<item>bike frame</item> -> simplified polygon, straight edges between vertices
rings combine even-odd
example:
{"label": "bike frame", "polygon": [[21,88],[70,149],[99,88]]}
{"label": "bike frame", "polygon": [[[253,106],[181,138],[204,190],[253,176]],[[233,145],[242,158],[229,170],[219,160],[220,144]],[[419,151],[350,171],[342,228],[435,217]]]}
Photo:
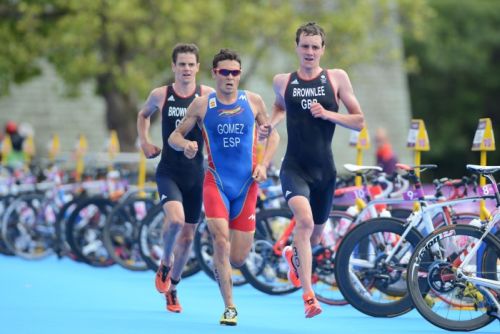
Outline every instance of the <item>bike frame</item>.
{"label": "bike frame", "polygon": [[[494,280],[468,275],[465,269],[469,263],[480,249],[481,243],[488,234],[491,233],[500,221],[500,193],[498,187],[494,178],[492,175],[484,175],[490,180],[497,202],[497,207],[491,216],[488,222],[484,228],[484,232],[479,241],[473,244],[472,247],[468,247],[465,252],[467,252],[461,264],[456,268],[458,277],[463,277],[467,281],[472,283],[476,285],[483,286],[495,289],[500,289],[500,282]],[[500,308],[500,304],[496,303],[498,308]]]}
{"label": "bike frame", "polygon": [[[445,219],[445,224],[448,225],[452,223],[451,218],[450,207],[469,202],[475,202],[487,198],[491,198],[491,196],[480,195],[435,202],[439,200],[434,197],[426,197],[424,193],[419,179],[416,179],[414,190],[405,194],[404,199],[376,199],[368,203],[365,210],[369,210],[379,204],[400,204],[412,202],[418,204],[418,210],[416,210],[407,218],[406,227],[404,231],[387,255],[383,262],[390,262],[394,256],[404,254],[408,251],[410,244],[405,247],[401,247],[411,229],[415,228],[421,232],[430,233],[435,230],[435,227],[432,218],[441,213]],[[351,259],[352,264],[358,266],[365,268],[374,268],[374,264],[367,260],[355,259]],[[359,223],[363,216],[362,211],[356,218],[353,224]],[[452,194],[458,196],[465,193],[457,190]]]}

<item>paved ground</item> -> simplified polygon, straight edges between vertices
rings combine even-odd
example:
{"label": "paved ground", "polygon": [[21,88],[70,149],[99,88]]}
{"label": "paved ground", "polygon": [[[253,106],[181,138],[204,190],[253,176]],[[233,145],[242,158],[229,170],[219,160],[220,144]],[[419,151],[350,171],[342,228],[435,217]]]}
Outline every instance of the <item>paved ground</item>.
{"label": "paved ground", "polygon": [[[248,286],[235,288],[235,300],[240,314],[237,327],[222,327],[217,323],[224,308],[215,283],[201,273],[184,280],[180,287],[179,296],[185,311],[180,314],[167,313],[164,308],[164,298],[154,290],[153,272],[131,272],[116,266],[109,268],[94,268],[65,259],[58,260],[53,257],[41,261],[31,262],[17,258],[0,255],[0,313],[1,333],[72,334],[127,333],[165,333],[178,334],[191,333],[202,334],[209,333],[282,334],[309,333],[376,334],[399,333],[438,334],[446,332],[429,324],[415,311],[398,318],[386,319],[371,318],[358,312],[349,306],[340,307],[324,306],[324,313],[313,319],[304,319],[300,293],[279,297],[265,295]],[[495,322],[476,333],[500,333],[500,322]]]}

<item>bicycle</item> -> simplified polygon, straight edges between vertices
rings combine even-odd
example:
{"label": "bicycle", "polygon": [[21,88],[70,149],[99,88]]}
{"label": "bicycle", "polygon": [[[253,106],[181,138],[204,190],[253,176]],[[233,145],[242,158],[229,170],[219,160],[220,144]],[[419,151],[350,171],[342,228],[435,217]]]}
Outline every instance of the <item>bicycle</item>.
{"label": "bicycle", "polygon": [[418,244],[408,264],[408,291],[417,310],[424,318],[436,326],[445,329],[455,331],[471,331],[484,327],[496,319],[500,321],[500,235],[498,231],[493,235],[500,225],[500,191],[493,174],[500,171],[500,166],[489,166],[467,165],[467,170],[484,176],[489,180],[489,184],[481,188],[483,197],[493,194],[496,202],[496,208],[486,221],[477,220],[468,225],[458,225],[446,226],[434,231]]}
{"label": "bicycle", "polygon": [[135,187],[131,187],[113,208],[107,217],[106,223],[103,228],[102,239],[104,245],[114,262],[127,269],[134,271],[146,271],[148,267],[139,250],[139,233],[140,229],[139,222],[144,219],[147,213],[155,204],[156,188],[150,187],[141,190]]}
{"label": "bicycle", "polygon": [[[336,256],[335,277],[339,288],[342,294],[349,303],[358,310],[366,314],[377,317],[392,317],[402,315],[414,308],[406,288],[406,273],[408,260],[413,250],[422,238],[439,226],[455,223],[466,223],[479,216],[474,213],[457,213],[452,210],[453,205],[480,200],[479,196],[467,197],[444,201],[438,201],[438,197],[426,198],[419,177],[415,174],[416,169],[424,170],[438,167],[434,165],[409,166],[398,163],[398,168],[405,171],[414,188],[405,193],[403,200],[388,200],[387,203],[416,203],[416,210],[405,220],[388,217],[373,218],[363,222],[350,230],[343,239]],[[368,205],[375,205],[379,200],[374,200]]]}
{"label": "bicycle", "polygon": [[6,247],[14,254],[23,258],[32,260],[45,258],[54,252],[55,240],[55,232],[56,218],[61,207],[73,197],[73,185],[62,183],[57,167],[53,166],[49,169],[45,170],[46,174],[46,179],[42,182],[32,184],[24,185],[24,191],[18,196],[13,199],[6,208],[2,218],[1,235]]}
{"label": "bicycle", "polygon": [[113,265],[114,261],[106,248],[102,239],[103,231],[107,218],[119,199],[125,192],[128,187],[128,181],[120,178],[120,173],[116,171],[111,171],[107,173],[105,180],[90,182],[86,182],[87,186],[92,188],[99,187],[99,193],[79,201],[69,216],[66,223],[65,232],[66,241],[70,247],[71,250],[79,260],[93,266],[104,267]]}

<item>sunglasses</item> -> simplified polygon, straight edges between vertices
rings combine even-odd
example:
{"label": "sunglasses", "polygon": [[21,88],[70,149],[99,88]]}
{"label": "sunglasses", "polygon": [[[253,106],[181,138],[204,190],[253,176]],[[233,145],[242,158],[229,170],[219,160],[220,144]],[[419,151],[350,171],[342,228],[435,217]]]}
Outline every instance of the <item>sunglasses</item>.
{"label": "sunglasses", "polygon": [[238,69],[234,70],[224,69],[214,69],[215,72],[223,76],[229,76],[230,74],[234,77],[238,76],[240,75],[242,71]]}

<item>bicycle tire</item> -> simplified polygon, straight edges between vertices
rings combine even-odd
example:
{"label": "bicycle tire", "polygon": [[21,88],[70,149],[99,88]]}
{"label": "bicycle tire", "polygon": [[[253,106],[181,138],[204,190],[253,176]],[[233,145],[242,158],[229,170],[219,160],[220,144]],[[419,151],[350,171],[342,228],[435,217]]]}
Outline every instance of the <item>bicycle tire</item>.
{"label": "bicycle tire", "polygon": [[127,199],[125,201],[114,206],[107,218],[103,231],[102,239],[107,250],[114,262],[126,269],[133,271],[144,271],[149,269],[140,253],[138,241],[139,222],[149,210],[155,205],[152,199],[139,196],[135,196]]}
{"label": "bicycle tire", "polygon": [[50,205],[45,199],[44,195],[39,193],[30,193],[19,196],[8,206],[2,219],[2,226],[1,235],[6,247],[17,256],[30,260],[38,260],[50,256],[54,251],[53,247],[54,239],[53,222],[47,221],[43,215],[46,205]]}
{"label": "bicycle tire", "polygon": [[81,201],[76,207],[70,215],[68,219],[65,232],[66,236],[66,240],[71,249],[78,259],[92,266],[99,267],[106,267],[115,264],[102,241],[102,230],[105,224],[107,215],[110,213],[114,204],[110,199],[99,197],[91,197]]}
{"label": "bicycle tire", "polygon": [[[280,229],[287,226],[292,216],[291,211],[285,208],[279,208],[277,209],[265,209],[258,212],[256,216],[256,230],[254,240],[254,245],[245,263],[240,269],[243,275],[246,279],[253,287],[262,292],[271,295],[280,295],[292,293],[299,289],[291,284],[287,279],[288,265],[281,255],[274,252],[273,246],[281,233]],[[288,244],[292,243],[290,238]]]}
{"label": "bicycle tire", "polygon": [[66,239],[66,228],[67,222],[71,214],[78,204],[87,198],[87,196],[83,194],[78,196],[70,201],[64,204],[59,211],[56,218],[55,229],[55,239],[54,249],[56,254],[59,259],[65,256],[70,258],[75,261],[81,262],[81,261],[74,252],[72,252],[71,248]]}
{"label": "bicycle tire", "polygon": [[[388,264],[383,261],[386,255],[384,251],[391,248],[392,239],[396,239],[402,235],[405,229],[404,222],[395,218],[384,217],[367,220],[353,228],[344,238],[337,252],[335,260],[335,275],[338,286],[347,301],[360,312],[376,317],[395,317],[409,312],[413,306],[411,299],[407,291],[403,293],[394,293],[390,291],[391,288],[399,291],[404,281],[406,267],[403,260],[408,251],[415,247],[422,238],[421,234],[416,229],[411,229],[407,235],[406,240],[410,243],[405,245],[404,253],[400,256],[399,263],[397,258]],[[376,239],[383,239],[383,243],[376,244],[374,248],[372,242]],[[357,269],[353,267],[351,272],[350,262],[354,263],[359,262]],[[364,269],[360,262],[366,262],[373,260]],[[379,299],[375,302],[371,297]]]}
{"label": "bicycle tire", "polygon": [[[163,209],[161,204],[157,204],[149,211],[144,219],[140,222],[139,237],[139,249],[142,257],[149,269],[156,272],[159,266],[161,258],[161,254],[156,254],[154,246],[161,249],[160,244],[161,234],[152,236],[152,232],[161,231],[163,224]],[[149,239],[153,238],[153,240]]]}
{"label": "bicycle tire", "polygon": [[[481,264],[483,265],[482,269],[483,271],[487,271],[486,267],[484,267],[485,264],[489,264],[494,262],[495,260],[497,264],[497,275],[496,279],[500,281],[500,254],[491,249],[488,248],[484,250],[483,255],[482,262]],[[500,239],[500,230],[496,230],[495,236],[499,241]]]}
{"label": "bicycle tire", "polygon": [[5,243],[2,236],[1,229],[1,228],[3,224],[3,217],[5,213],[6,210],[10,204],[10,203],[16,199],[16,197],[12,195],[8,195],[0,197],[0,254],[9,256],[13,256],[16,254],[10,250]]}
{"label": "bicycle tire", "polygon": [[[481,305],[471,308],[480,297],[476,293],[481,291],[473,287],[466,293],[464,288],[468,286],[462,283],[451,268],[450,262],[454,261],[452,246],[462,250],[471,243],[469,238],[480,239],[483,233],[481,229],[474,226],[464,225],[453,225],[443,227],[435,231],[422,240],[415,250],[409,262],[408,281],[408,289],[415,306],[419,313],[428,321],[438,327],[452,331],[474,331],[487,325],[497,318],[485,313],[473,318],[465,319],[482,309]],[[498,280],[497,269],[497,261],[500,257],[500,240],[491,234],[487,234],[483,241],[487,249],[495,250],[494,254],[485,252],[481,269],[486,271],[482,273],[476,273],[476,277],[483,277]],[[441,305],[439,300],[435,303],[429,302],[428,290],[436,294],[441,293],[451,294],[455,298],[467,301],[459,307],[451,308],[447,304]],[[439,245],[440,257],[437,256],[433,249],[434,244]],[[421,290],[423,280],[429,287],[425,292]],[[437,313],[441,311],[448,317],[454,317],[455,319],[446,318]],[[449,277],[446,281],[441,277]],[[427,263],[421,259],[427,259]],[[437,272],[439,275],[432,274]]]}

